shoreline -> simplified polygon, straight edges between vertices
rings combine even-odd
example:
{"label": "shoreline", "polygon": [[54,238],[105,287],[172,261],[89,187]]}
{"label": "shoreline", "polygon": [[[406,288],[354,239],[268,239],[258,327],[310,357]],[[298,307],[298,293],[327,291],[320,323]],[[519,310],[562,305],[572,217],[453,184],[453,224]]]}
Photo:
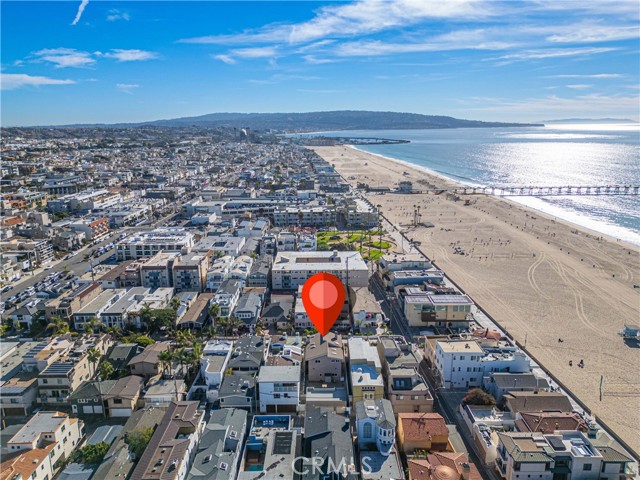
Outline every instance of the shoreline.
{"label": "shoreline", "polygon": [[[571,221],[562,217],[511,198],[502,197],[498,195],[492,195],[491,198],[511,203],[521,208],[528,209],[537,214],[545,216],[550,220],[563,223],[570,227],[578,230],[582,230],[586,234],[603,237],[611,242],[624,245],[629,248],[638,250],[640,253],[640,233],[627,228],[612,224],[611,226],[617,228],[621,228],[638,237],[638,244],[619,238],[609,233],[600,231]],[[353,145],[346,146],[368,155],[372,155],[408,167],[424,171],[427,174],[438,178],[456,187],[475,186],[482,188],[487,186],[479,183],[472,182],[468,184],[463,183],[425,166],[414,164],[410,162],[392,157],[364,150]],[[553,206],[553,208],[562,208]],[[598,220],[593,221],[598,222]]]}
{"label": "shoreline", "polygon": [[[640,421],[640,384],[635,373],[640,365],[640,349],[625,343],[618,333],[625,323],[636,323],[640,301],[640,290],[632,286],[640,283],[640,257],[638,248],[553,217],[524,205],[498,197],[477,195],[469,206],[442,195],[419,193],[403,195],[393,193],[371,194],[364,195],[375,205],[379,204],[385,217],[409,239],[420,242],[420,249],[430,258],[499,325],[521,344],[578,399],[636,452],[640,452],[640,438],[636,435]],[[322,158],[336,165],[336,169],[353,187],[359,182],[392,187],[402,180],[440,185],[458,185],[455,181],[432,173],[423,167],[394,160],[352,147],[313,147]],[[413,210],[420,205],[421,223],[430,222],[434,227],[413,226]],[[569,360],[585,359],[585,369],[569,367]],[[600,376],[604,377],[604,392],[601,401],[599,395]],[[454,246],[459,246],[464,254],[455,254]]]}

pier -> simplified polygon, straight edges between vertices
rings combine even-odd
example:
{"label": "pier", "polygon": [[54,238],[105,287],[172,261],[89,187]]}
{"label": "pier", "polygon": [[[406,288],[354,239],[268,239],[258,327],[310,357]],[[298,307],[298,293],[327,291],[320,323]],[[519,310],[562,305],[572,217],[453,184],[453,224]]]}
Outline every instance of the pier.
{"label": "pier", "polygon": [[502,197],[509,197],[513,196],[526,197],[578,196],[633,195],[640,195],[640,186],[634,185],[599,185],[597,186],[539,186],[517,187],[459,187],[451,189],[447,189],[413,190],[414,193],[441,193],[445,192],[457,195],[490,195]]}

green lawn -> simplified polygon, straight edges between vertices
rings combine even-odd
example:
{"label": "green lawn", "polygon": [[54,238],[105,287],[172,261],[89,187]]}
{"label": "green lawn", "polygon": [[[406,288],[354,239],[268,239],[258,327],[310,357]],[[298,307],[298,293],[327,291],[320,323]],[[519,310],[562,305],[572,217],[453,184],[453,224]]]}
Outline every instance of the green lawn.
{"label": "green lawn", "polygon": [[[318,250],[345,250],[349,248],[354,248],[361,252],[363,258],[370,260],[377,261],[392,246],[392,242],[376,240],[377,237],[386,233],[385,231],[372,230],[370,231],[362,230],[360,231],[323,231],[317,233]],[[362,248],[359,247],[362,241]]]}

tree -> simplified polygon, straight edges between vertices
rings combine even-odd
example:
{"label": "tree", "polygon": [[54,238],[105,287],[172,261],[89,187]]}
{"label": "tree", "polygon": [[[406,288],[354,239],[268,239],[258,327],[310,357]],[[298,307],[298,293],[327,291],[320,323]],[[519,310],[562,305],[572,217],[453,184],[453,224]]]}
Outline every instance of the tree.
{"label": "tree", "polygon": [[172,375],[172,364],[174,357],[173,353],[169,350],[165,350],[160,352],[158,356],[162,371],[163,377],[168,366],[170,375]]}
{"label": "tree", "polygon": [[108,380],[113,374],[115,370],[112,364],[107,360],[101,362],[98,368],[99,375],[102,380]]}
{"label": "tree", "polygon": [[239,318],[234,316],[228,317],[227,326],[228,331],[227,335],[230,333],[237,333],[238,329],[245,323]]}
{"label": "tree", "polygon": [[229,323],[229,317],[221,317],[217,319],[216,325],[220,330],[224,336],[228,335],[227,334],[228,327]]}
{"label": "tree", "polygon": [[206,338],[212,338],[216,336],[218,332],[216,326],[212,325],[210,325],[204,329],[203,333]]}
{"label": "tree", "polygon": [[122,337],[122,330],[120,327],[116,326],[111,326],[113,327],[107,327],[105,331],[115,340],[123,338]]}
{"label": "tree", "polygon": [[208,313],[211,318],[212,325],[215,329],[216,328],[218,327],[217,323],[219,316],[220,312],[220,308],[218,304],[217,303],[213,303],[209,308],[209,309]]}
{"label": "tree", "polygon": [[91,445],[89,444],[81,448],[78,452],[82,457],[83,463],[88,464],[96,465],[101,463],[104,457],[110,448],[110,444],[106,442],[102,442],[95,444]]}
{"label": "tree", "polygon": [[102,324],[96,316],[90,318],[88,322],[85,323],[84,328],[86,333],[91,334],[92,334],[97,331],[99,332],[101,329],[103,325]]}
{"label": "tree", "polygon": [[190,357],[190,362],[195,372],[197,372],[200,367],[201,358],[203,351],[202,345],[195,337],[192,343],[192,347]]}
{"label": "tree", "polygon": [[173,297],[171,300],[171,308],[175,311],[177,312],[181,304],[180,300],[177,297]]}
{"label": "tree", "polygon": [[192,343],[195,339],[194,335],[191,331],[187,330],[181,330],[176,333],[176,340],[178,344],[182,346],[186,346]]}
{"label": "tree", "polygon": [[47,326],[46,330],[51,331],[54,336],[61,335],[69,332],[69,324],[63,319],[59,316],[53,316],[50,321],[50,322]]}
{"label": "tree", "polygon": [[496,401],[494,397],[480,388],[474,388],[469,391],[463,400],[463,404],[474,405],[483,405],[492,406],[496,404]]}
{"label": "tree", "polygon": [[96,370],[96,365],[99,361],[101,357],[101,356],[100,352],[94,347],[93,347],[88,350],[88,360],[93,366],[93,371],[91,377],[95,376]]}
{"label": "tree", "polygon": [[140,458],[148,445],[153,435],[154,431],[154,427],[149,427],[147,428],[133,431],[125,435],[125,442],[129,447],[130,452],[133,453],[136,458]]}
{"label": "tree", "polygon": [[156,341],[146,335],[140,334],[134,332],[122,337],[122,341],[126,343],[135,343],[143,347],[146,347],[150,345],[155,343]]}
{"label": "tree", "polygon": [[175,359],[179,362],[181,368],[180,369],[181,374],[184,376],[184,365],[189,362],[189,355],[184,347],[181,347],[173,354]]}

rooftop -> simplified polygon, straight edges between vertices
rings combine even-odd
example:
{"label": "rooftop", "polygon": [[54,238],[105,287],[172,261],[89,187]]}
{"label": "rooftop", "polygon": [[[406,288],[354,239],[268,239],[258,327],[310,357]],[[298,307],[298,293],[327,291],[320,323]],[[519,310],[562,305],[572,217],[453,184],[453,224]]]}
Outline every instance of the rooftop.
{"label": "rooftop", "polygon": [[10,439],[9,443],[32,443],[40,438],[43,433],[48,433],[57,431],[65,422],[69,420],[69,415],[65,413],[54,411],[47,411],[43,412],[38,412]]}
{"label": "rooftop", "polygon": [[284,270],[325,271],[340,270],[345,270],[347,267],[347,260],[349,270],[367,270],[367,266],[359,252],[349,251],[342,252],[334,251],[310,251],[308,252],[281,252],[277,254],[275,261],[272,267],[273,271]]}
{"label": "rooftop", "polygon": [[456,340],[437,340],[437,346],[439,346],[444,353],[477,353],[482,354],[485,352],[480,345],[476,341]]}

